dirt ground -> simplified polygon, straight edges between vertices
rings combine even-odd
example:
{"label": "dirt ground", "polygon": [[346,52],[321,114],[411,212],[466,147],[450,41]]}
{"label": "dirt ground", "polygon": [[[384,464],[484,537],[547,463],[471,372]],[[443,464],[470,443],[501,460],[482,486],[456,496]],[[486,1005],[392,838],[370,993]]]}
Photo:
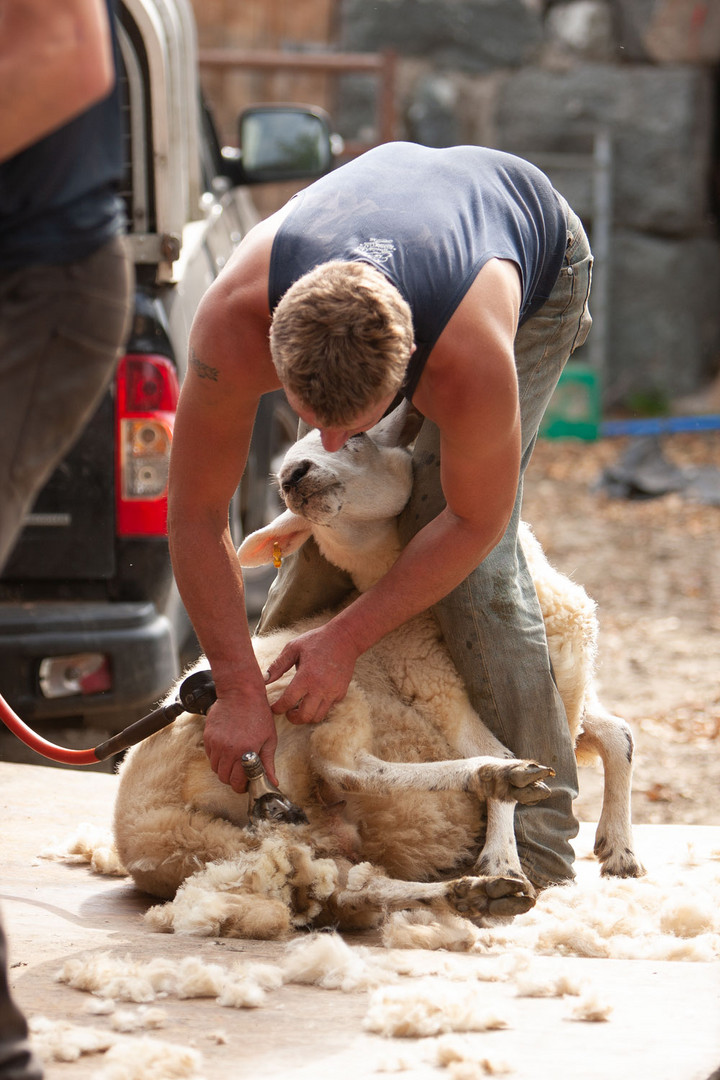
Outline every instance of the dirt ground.
{"label": "dirt ground", "polygon": [[[618,462],[630,444],[626,438],[585,443],[575,440],[545,440],[537,445],[526,479],[524,512],[554,565],[582,584],[597,602],[600,625],[599,683],[604,704],[630,721],[637,747],[633,799],[634,822],[720,825],[720,507],[696,503],[677,493],[643,500],[610,498],[594,487],[605,468]],[[664,458],[678,466],[720,466],[720,432],[663,435],[661,442]],[[577,813],[584,820],[598,819],[602,776],[596,770],[582,770]]]}

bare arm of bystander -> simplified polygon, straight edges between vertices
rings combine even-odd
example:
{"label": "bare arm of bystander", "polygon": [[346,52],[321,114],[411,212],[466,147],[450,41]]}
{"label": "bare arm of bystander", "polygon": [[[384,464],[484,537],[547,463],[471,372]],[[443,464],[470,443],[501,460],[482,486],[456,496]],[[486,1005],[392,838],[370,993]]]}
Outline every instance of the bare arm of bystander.
{"label": "bare arm of bystander", "polygon": [[11,157],[53,131],[105,97],[113,87],[115,76],[106,0],[0,0],[0,161]]}

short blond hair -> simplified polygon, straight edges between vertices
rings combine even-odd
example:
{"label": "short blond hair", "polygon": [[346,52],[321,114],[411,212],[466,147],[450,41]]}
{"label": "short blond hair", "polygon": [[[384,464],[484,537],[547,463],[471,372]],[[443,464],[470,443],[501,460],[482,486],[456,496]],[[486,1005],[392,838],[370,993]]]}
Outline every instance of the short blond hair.
{"label": "short blond hair", "polygon": [[270,333],[270,345],[273,362],[283,386],[312,411],[324,426],[341,426],[353,420],[370,406],[398,390],[402,384],[413,347],[413,329],[410,308],[397,289],[377,270],[366,263],[334,260],[320,265],[303,276],[288,289],[274,312]]}

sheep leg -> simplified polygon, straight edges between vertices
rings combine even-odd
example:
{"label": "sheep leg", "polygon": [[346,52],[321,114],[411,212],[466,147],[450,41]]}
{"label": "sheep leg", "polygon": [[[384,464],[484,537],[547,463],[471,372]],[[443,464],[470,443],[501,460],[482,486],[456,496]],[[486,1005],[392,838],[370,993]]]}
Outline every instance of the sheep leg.
{"label": "sheep leg", "polygon": [[412,882],[389,878],[368,864],[360,864],[350,876],[347,887],[333,895],[333,903],[339,914],[346,916],[373,909],[385,912],[418,908],[448,910],[471,919],[479,919],[483,916],[512,916],[525,912],[534,905],[534,899],[525,893],[525,881],[513,876],[468,876],[444,882]]}
{"label": "sheep leg", "polygon": [[475,871],[482,875],[518,878],[525,883],[525,891],[529,897],[535,898],[536,893],[534,888],[523,872],[517,850],[514,826],[514,815],[515,807],[514,803],[488,799],[487,804],[487,823],[485,843],[475,865]]}
{"label": "sheep leg", "polygon": [[[486,801],[487,807],[487,822],[485,843],[475,866],[475,871],[482,875],[518,878],[524,882],[527,896],[534,898],[537,894],[522,870],[517,850],[514,824],[515,802],[488,797]],[[514,757],[481,722],[467,701],[459,700],[453,703],[453,708],[444,715],[442,729],[446,736],[451,738],[453,749],[465,758],[488,757],[509,761]],[[442,706],[437,706],[430,716],[435,722],[443,713]]]}
{"label": "sheep leg", "polygon": [[342,791],[387,794],[397,790],[414,790],[421,791],[450,790],[471,792],[481,798],[533,805],[547,797],[551,792],[543,780],[555,774],[552,769],[540,765],[536,762],[488,757],[474,757],[432,762],[409,763],[385,761],[364,750],[358,750],[355,756],[355,768],[346,768],[328,761],[316,763],[319,770],[330,783],[337,785]]}
{"label": "sheep leg", "polygon": [[550,792],[542,780],[553,772],[533,762],[481,757],[436,762],[404,763],[383,761],[366,751],[358,751],[355,758],[356,768],[352,770],[325,762],[318,765],[326,779],[344,791],[385,794],[398,790],[465,790],[487,799],[488,815],[486,841],[475,868],[484,882],[513,880],[512,896],[503,894],[490,914],[520,914],[530,909],[535,903],[536,891],[521,869],[515,841],[514,826],[514,808],[517,800],[533,805]]}
{"label": "sheep leg", "polygon": [[604,784],[602,810],[596,833],[594,850],[602,865],[602,876],[633,877],[641,876],[646,872],[634,851],[631,821],[631,791],[634,744],[630,728],[624,720],[609,713],[596,700],[591,703],[583,721],[583,731],[578,739],[577,751],[580,758],[586,754],[599,755],[604,767]]}

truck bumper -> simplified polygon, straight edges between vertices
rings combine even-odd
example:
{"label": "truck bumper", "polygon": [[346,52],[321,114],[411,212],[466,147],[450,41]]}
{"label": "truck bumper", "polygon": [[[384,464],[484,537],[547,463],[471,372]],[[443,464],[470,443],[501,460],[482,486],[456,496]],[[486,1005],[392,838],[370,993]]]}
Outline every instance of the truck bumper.
{"label": "truck bumper", "polygon": [[[51,602],[0,603],[0,693],[25,722],[77,717],[99,720],[126,712],[129,720],[137,719],[165,695],[179,673],[176,643],[169,620],[150,603]],[[41,666],[44,659],[95,653],[106,656],[110,687],[98,692],[49,697],[42,687]]]}

